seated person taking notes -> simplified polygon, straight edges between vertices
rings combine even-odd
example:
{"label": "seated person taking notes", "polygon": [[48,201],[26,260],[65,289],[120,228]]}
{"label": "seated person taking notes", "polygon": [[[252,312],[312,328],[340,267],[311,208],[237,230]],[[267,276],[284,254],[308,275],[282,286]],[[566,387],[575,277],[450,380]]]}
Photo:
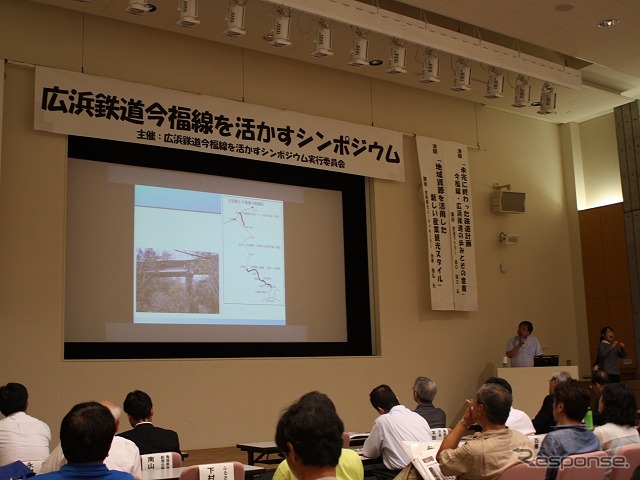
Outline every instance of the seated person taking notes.
{"label": "seated person taking notes", "polygon": [[377,458],[381,456],[385,467],[392,471],[399,471],[409,464],[410,460],[407,456],[402,446],[402,441],[409,441],[424,442],[431,441],[431,431],[428,423],[423,417],[400,404],[399,400],[388,385],[380,385],[372,390],[370,394],[370,402],[379,414],[374,423],[369,436],[365,441],[362,450],[363,455],[370,458]]}

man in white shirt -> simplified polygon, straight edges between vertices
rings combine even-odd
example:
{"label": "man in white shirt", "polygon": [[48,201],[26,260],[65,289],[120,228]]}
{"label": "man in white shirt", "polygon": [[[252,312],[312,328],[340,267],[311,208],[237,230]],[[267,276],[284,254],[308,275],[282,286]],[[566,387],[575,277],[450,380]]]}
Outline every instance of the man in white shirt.
{"label": "man in white shirt", "polygon": [[[114,436],[107,456],[103,462],[109,470],[116,470],[130,473],[137,478],[141,478],[142,474],[141,467],[141,460],[139,450],[135,443],[127,439],[118,436]],[[60,443],[47,458],[44,462],[39,473],[46,473],[59,470],[63,465],[67,464],[61,445]],[[100,403],[109,409],[115,420],[117,433],[120,424],[121,408],[108,401],[103,401]]]}
{"label": "man in white shirt", "polygon": [[431,430],[428,423],[423,417],[400,404],[399,400],[388,385],[380,385],[372,390],[370,394],[370,402],[379,414],[373,425],[369,437],[365,440],[362,450],[363,456],[371,458],[377,458],[381,456],[386,469],[393,471],[399,471],[409,464],[410,460],[402,448],[402,441],[409,441],[424,442],[431,441]]}
{"label": "man in white shirt", "polygon": [[518,325],[517,335],[509,339],[506,348],[506,356],[511,359],[511,367],[534,367],[534,357],[543,353],[539,342],[537,338],[531,334],[533,330],[533,326],[531,322],[527,321],[523,321]]}
{"label": "man in white shirt", "polygon": [[10,383],[0,388],[0,411],[6,418],[0,420],[0,466],[17,461],[34,461],[44,460],[49,454],[49,446],[51,438],[50,430],[47,424],[33,417],[29,416],[26,412],[28,405],[28,393],[26,387],[18,383]]}

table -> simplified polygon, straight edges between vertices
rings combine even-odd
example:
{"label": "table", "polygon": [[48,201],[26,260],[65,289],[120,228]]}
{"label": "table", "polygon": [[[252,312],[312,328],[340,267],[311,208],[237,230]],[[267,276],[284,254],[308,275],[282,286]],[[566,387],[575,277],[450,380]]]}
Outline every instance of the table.
{"label": "table", "polygon": [[[243,451],[247,452],[248,456],[248,465],[253,465],[257,462],[267,464],[279,464],[284,458],[280,453],[275,441],[265,441],[263,442],[237,443],[236,447]],[[350,439],[350,446],[362,446],[366,438],[365,434],[359,434],[358,436]],[[270,458],[268,457],[273,454],[278,454],[278,458]]]}
{"label": "table", "polygon": [[[142,471],[142,480],[178,480],[181,474],[187,467],[174,467],[176,468],[162,469],[151,469]],[[261,467],[250,465],[243,465],[245,470],[245,480],[249,480],[265,472],[265,469]]]}
{"label": "table", "polygon": [[275,464],[280,463],[284,458],[280,456],[276,459],[267,458],[272,454],[278,454],[281,452],[274,441],[267,441],[265,442],[240,443],[235,446],[242,451],[248,452],[248,465],[253,466],[256,462],[268,464]]}

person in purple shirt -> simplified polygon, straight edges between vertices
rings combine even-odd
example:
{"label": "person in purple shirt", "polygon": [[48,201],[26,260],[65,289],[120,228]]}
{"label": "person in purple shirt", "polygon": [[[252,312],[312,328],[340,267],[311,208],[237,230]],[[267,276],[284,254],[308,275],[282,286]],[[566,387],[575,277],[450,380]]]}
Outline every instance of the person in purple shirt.
{"label": "person in purple shirt", "polygon": [[38,480],[133,480],[134,478],[131,474],[119,471],[109,470],[103,463],[108,454],[116,429],[115,420],[108,408],[96,402],[86,402],[75,405],[63,418],[60,429],[60,438],[63,452],[68,463],[59,470],[54,472],[38,475]]}

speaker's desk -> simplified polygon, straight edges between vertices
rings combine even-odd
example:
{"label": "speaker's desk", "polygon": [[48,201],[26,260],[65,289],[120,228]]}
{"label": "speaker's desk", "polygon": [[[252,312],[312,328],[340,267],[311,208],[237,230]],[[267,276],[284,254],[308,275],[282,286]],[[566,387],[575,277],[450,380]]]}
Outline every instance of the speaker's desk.
{"label": "speaker's desk", "polygon": [[549,381],[553,374],[557,372],[564,371],[568,372],[574,379],[580,380],[577,366],[555,366],[551,367],[517,367],[503,368],[501,367],[497,369],[497,376],[508,381],[512,387],[513,393],[513,406],[525,412],[532,418],[536,415],[540,408],[544,398],[549,392]]}

